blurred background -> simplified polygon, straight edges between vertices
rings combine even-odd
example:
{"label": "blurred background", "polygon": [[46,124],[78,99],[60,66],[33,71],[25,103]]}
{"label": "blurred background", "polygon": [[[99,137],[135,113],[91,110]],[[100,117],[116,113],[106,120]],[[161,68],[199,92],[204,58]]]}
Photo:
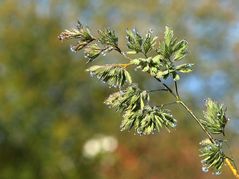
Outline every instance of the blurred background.
{"label": "blurred background", "polygon": [[[162,36],[165,24],[172,27],[177,37],[185,39],[189,42],[190,52],[185,61],[196,64],[194,72],[183,77],[179,85],[179,89],[183,97],[198,115],[202,117],[202,112],[204,100],[209,97],[224,103],[228,108],[229,124],[226,129],[229,148],[228,154],[234,156],[236,162],[239,163],[239,77],[238,73],[239,65],[239,0],[201,0],[134,0],[130,1],[114,0],[72,0],[68,1],[58,0],[0,0],[0,179],[29,179],[42,178],[59,179],[63,178],[102,179],[175,179],[190,179],[233,178],[228,168],[224,167],[223,175],[215,177],[209,173],[203,173],[198,155],[198,144],[205,136],[192,119],[180,108],[174,108],[173,112],[178,118],[178,128],[170,133],[164,130],[159,134],[151,136],[139,136],[126,132],[120,132],[119,128],[121,116],[113,110],[108,108],[103,104],[104,100],[113,90],[93,79],[85,71],[86,65],[82,53],[71,53],[69,48],[70,42],[61,43],[57,38],[60,32],[67,28],[73,28],[78,18],[84,24],[92,28],[94,32],[105,27],[114,28],[119,37],[121,49],[126,49],[125,40],[125,28],[136,28],[144,34],[151,27],[155,34]],[[157,82],[135,71],[134,80],[140,82],[141,87],[149,89],[157,87]],[[93,63],[104,63],[117,60],[125,60],[117,54],[113,53],[97,60]],[[158,103],[169,100],[169,96],[156,94],[155,98]]]}

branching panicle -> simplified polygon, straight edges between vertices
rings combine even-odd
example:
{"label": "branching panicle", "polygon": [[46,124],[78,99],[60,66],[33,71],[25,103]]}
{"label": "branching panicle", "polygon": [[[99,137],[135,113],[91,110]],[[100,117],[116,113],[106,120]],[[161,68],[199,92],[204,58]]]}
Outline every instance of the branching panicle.
{"label": "branching panicle", "polygon": [[[88,28],[79,23],[76,28],[62,32],[58,37],[62,41],[66,39],[77,39],[77,44],[70,46],[73,53],[84,49],[85,57],[91,62],[101,55],[103,56],[112,51],[118,52],[130,62],[123,64],[116,64],[94,65],[87,69],[92,76],[96,76],[98,79],[112,87],[119,88],[119,91],[112,94],[105,100],[105,104],[121,112],[123,116],[121,124],[121,130],[129,130],[133,129],[138,135],[148,135],[159,131],[164,127],[168,129],[176,127],[177,121],[166,107],[170,104],[173,105],[180,105],[186,110],[202,129],[208,138],[200,143],[200,157],[202,157],[202,169],[205,173],[210,169],[217,175],[221,173],[223,164],[226,163],[236,178],[239,178],[238,172],[235,166],[231,163],[231,158],[227,157],[222,148],[224,142],[223,138],[217,138],[224,136],[224,132],[228,119],[226,116],[226,108],[222,105],[215,102],[210,99],[206,100],[206,109],[204,112],[204,119],[199,119],[181,98],[178,87],[178,82],[181,73],[188,73],[192,71],[193,64],[189,63],[178,63],[187,55],[188,44],[186,40],[179,40],[175,38],[172,29],[165,27],[164,38],[161,42],[157,41],[158,37],[152,35],[151,29],[143,37],[137,30],[126,30],[127,47],[131,50],[124,53],[118,45],[118,38],[113,30],[110,29],[98,30],[98,37],[92,36]],[[140,89],[136,84],[132,85],[132,81],[131,76],[128,70],[127,66],[135,66],[135,68],[147,73],[159,82],[164,88],[156,91],[160,92],[163,91],[170,94],[174,97],[175,101],[157,106],[150,105],[150,92],[156,90],[147,90]],[[174,89],[169,86],[163,81],[169,77],[172,77],[174,84]],[[131,58],[127,55],[133,55],[138,54],[137,58]],[[214,138],[214,134],[223,134],[216,138]],[[159,44],[158,48],[155,44]]]}

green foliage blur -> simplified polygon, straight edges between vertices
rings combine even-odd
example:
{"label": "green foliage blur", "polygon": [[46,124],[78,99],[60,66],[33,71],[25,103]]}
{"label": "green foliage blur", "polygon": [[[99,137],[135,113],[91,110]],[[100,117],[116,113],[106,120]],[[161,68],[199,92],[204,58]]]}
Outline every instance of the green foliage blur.
{"label": "green foliage blur", "polygon": [[[81,53],[72,53],[69,48],[69,43],[61,43],[57,38],[60,32],[67,28],[73,27],[78,19],[93,29],[113,28],[119,36],[119,45],[126,50],[125,37],[125,29],[135,27],[144,34],[151,27],[156,34],[161,33],[166,25],[170,26],[179,37],[185,39],[189,42],[190,54],[186,60],[196,64],[194,73],[180,82],[180,93],[201,117],[203,100],[209,97],[222,101],[228,106],[228,111],[232,128],[226,128],[232,153],[238,163],[239,155],[238,133],[239,99],[239,78],[238,74],[239,60],[239,1],[235,0],[230,1],[218,0],[207,1],[185,0],[136,0],[132,1],[108,0],[74,0],[70,1],[56,0],[2,0],[0,4],[0,178],[6,179],[65,178],[83,178],[95,179],[101,178],[138,179],[143,178],[158,179],[169,179],[174,178],[183,179],[232,178],[232,174],[226,168],[222,176],[217,177],[202,172],[198,150],[198,143],[205,137],[196,124],[182,109],[171,109],[179,121],[178,127],[170,133],[166,131],[156,135],[140,137],[126,132],[120,132],[119,127],[121,119],[120,115],[102,103],[114,91],[98,81],[89,76],[85,69],[89,67],[85,62]],[[97,148],[96,141],[103,136],[113,136],[116,148],[90,156],[85,153],[87,141],[94,139],[93,148]],[[159,86],[156,81],[136,71],[133,79],[146,89],[155,89]],[[99,63],[125,60],[116,53],[97,59]],[[170,96],[159,94],[153,94],[157,102],[171,100]]]}

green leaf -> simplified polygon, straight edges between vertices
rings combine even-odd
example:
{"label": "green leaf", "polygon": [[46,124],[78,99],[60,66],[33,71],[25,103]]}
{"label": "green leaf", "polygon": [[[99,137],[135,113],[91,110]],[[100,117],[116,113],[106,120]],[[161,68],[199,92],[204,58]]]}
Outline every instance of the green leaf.
{"label": "green leaf", "polygon": [[178,42],[173,49],[174,55],[173,59],[174,61],[178,61],[182,59],[186,56],[187,52],[188,45],[187,41],[183,40],[179,42]]}
{"label": "green leaf", "polygon": [[59,40],[73,39],[73,38],[77,39],[81,42],[88,42],[88,43],[94,40],[94,38],[91,34],[89,29],[86,27],[84,27],[78,20],[78,23],[76,27],[77,28],[74,28],[70,30],[66,30],[63,32],[58,36]]}
{"label": "green leaf", "polygon": [[109,86],[114,87],[122,87],[127,81],[130,85],[132,82],[132,81],[131,77],[129,73],[125,68],[121,66],[116,64],[117,65],[103,65],[101,66],[99,65],[92,66],[86,70],[89,71],[92,76],[95,76],[102,81],[108,84]]}
{"label": "green leaf", "polygon": [[105,101],[106,102],[104,103],[110,107],[115,107],[117,111],[121,111],[121,112],[129,110],[132,111],[136,111],[140,109],[143,109],[146,103],[148,103],[149,99],[149,94],[145,91],[140,90],[138,87],[134,86],[131,86],[122,91],[114,93],[108,97]]}
{"label": "green leaf", "polygon": [[146,36],[146,38],[143,43],[143,49],[145,54],[147,54],[150,49],[152,48],[151,45],[151,34],[146,34],[149,36]]}
{"label": "green leaf", "polygon": [[153,62],[153,63],[157,64],[161,63],[161,60],[163,60],[163,56],[161,55],[157,55],[155,56],[154,56],[152,60]]}
{"label": "green leaf", "polygon": [[158,71],[156,75],[157,78],[166,78],[169,73],[169,71],[167,70],[163,71]]}
{"label": "green leaf", "polygon": [[74,45],[73,44],[70,48],[72,52],[76,52],[81,50],[82,49],[86,46],[87,46],[88,43],[86,42],[78,41],[78,43]]}
{"label": "green leaf", "polygon": [[150,69],[151,68],[147,65],[141,70],[144,72],[148,72]]}
{"label": "green leaf", "polygon": [[137,52],[135,51],[127,51],[127,54],[132,55],[137,54]]}
{"label": "green leaf", "polygon": [[126,78],[126,80],[130,85],[132,83],[132,79],[131,76],[128,71],[124,70],[124,74]]}
{"label": "green leaf", "polygon": [[148,73],[152,76],[156,76],[159,70],[161,70],[162,66],[162,65],[159,59],[160,57],[160,55],[155,56],[157,57],[151,58],[153,57],[145,58],[140,58],[131,60],[131,62],[130,63],[135,65],[137,66],[136,69],[142,69],[143,72],[147,72]]}
{"label": "green leaf", "polygon": [[204,112],[204,118],[206,119],[201,119],[201,122],[207,130],[213,134],[223,134],[224,136],[224,130],[226,125],[228,121],[228,119],[226,116],[226,110],[223,105],[213,101],[211,99],[207,99],[205,103],[206,109]]}
{"label": "green leaf", "polygon": [[169,47],[174,35],[173,34],[173,30],[171,30],[167,25],[165,28],[164,38],[166,46]]}
{"label": "green leaf", "polygon": [[174,119],[169,110],[162,109],[155,106],[153,107],[146,105],[143,109],[136,111],[131,111],[129,110],[125,112],[121,125],[121,130],[131,130],[133,127],[138,135],[146,135],[153,134],[156,132],[160,132],[160,131],[163,126],[169,130],[169,128],[173,128],[176,127],[176,119]]}
{"label": "green leaf", "polygon": [[143,39],[140,34],[135,30],[137,29],[132,29],[134,30],[126,30],[126,32],[127,36],[126,34],[127,44],[128,48],[136,52],[136,53],[141,52],[142,52],[141,46],[142,46]]}
{"label": "green leaf", "polygon": [[101,54],[102,50],[97,44],[92,44],[88,46],[87,46],[84,51],[85,57],[89,59],[88,63],[89,62],[90,62],[94,60],[96,58]]}
{"label": "green leaf", "polygon": [[116,47],[118,46],[118,37],[116,36],[114,31],[110,29],[103,29],[105,30],[100,30],[98,31],[99,35],[99,39],[98,39],[102,44],[111,46]]}
{"label": "green leaf", "polygon": [[130,61],[130,64],[139,65],[141,63],[141,59],[140,58],[138,59],[134,59]]}
{"label": "green leaf", "polygon": [[73,45],[70,46],[70,48],[72,52],[76,52],[79,51],[85,47],[93,41],[95,40],[93,36],[91,35],[90,30],[86,27],[85,27],[78,21],[77,27],[70,30],[66,30],[61,33],[58,37],[58,39],[62,41],[64,40],[73,39],[77,39],[77,43]]}
{"label": "green leaf", "polygon": [[224,165],[225,161],[226,157],[227,158],[222,149],[222,147],[223,141],[219,140],[215,140],[215,142],[213,143],[208,139],[206,139],[201,142],[200,143],[201,147],[199,151],[200,151],[200,155],[199,155],[202,159],[201,161],[202,165],[202,169],[204,172],[208,172],[208,169],[212,168],[211,169],[213,170],[214,174],[218,174],[217,175],[221,173],[222,167]]}
{"label": "green leaf", "polygon": [[156,41],[157,37],[154,37],[153,39],[152,34],[152,30],[149,30],[146,35],[145,39],[143,41],[143,50],[144,54],[146,54],[151,50],[152,50],[156,43]]}
{"label": "green leaf", "polygon": [[157,50],[158,53],[164,57],[164,61],[177,61],[182,59],[186,56],[187,52],[188,45],[187,41],[183,40],[179,41],[175,38],[174,37],[173,30],[166,26],[165,28],[164,37],[164,41],[160,43],[160,45],[158,49]]}
{"label": "green leaf", "polygon": [[178,73],[176,72],[174,72],[172,73],[174,81],[176,81],[180,80],[180,77]]}
{"label": "green leaf", "polygon": [[177,65],[176,70],[179,72],[184,73],[188,73],[192,71],[192,66],[195,64],[183,64],[178,66]]}

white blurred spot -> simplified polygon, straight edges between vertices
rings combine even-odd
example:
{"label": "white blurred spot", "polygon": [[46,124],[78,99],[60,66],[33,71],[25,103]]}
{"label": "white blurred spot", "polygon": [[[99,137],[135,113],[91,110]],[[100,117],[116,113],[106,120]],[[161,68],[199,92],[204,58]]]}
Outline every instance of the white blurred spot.
{"label": "white blurred spot", "polygon": [[87,140],[89,141],[86,141],[83,147],[83,154],[85,157],[92,158],[96,156],[101,153],[113,152],[117,149],[118,143],[117,139],[115,137],[111,136],[100,136]]}
{"label": "white blurred spot", "polygon": [[116,139],[116,138],[109,136],[105,137],[104,136],[101,140],[101,146],[103,150],[107,152],[111,152],[115,151],[118,145],[118,143]]}
{"label": "white blurred spot", "polygon": [[89,140],[85,143],[83,151],[85,156],[89,157],[93,157],[95,156],[100,152],[101,148],[99,141],[95,139],[91,139]]}

